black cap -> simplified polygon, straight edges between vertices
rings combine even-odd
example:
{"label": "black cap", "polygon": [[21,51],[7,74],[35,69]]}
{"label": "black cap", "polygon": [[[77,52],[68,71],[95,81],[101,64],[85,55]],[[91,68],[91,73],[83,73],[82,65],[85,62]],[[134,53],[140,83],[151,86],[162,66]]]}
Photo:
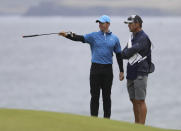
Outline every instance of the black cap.
{"label": "black cap", "polygon": [[138,23],[142,24],[143,22],[140,16],[136,15],[132,15],[129,17],[128,18],[126,21],[124,21],[125,24],[134,23]]}

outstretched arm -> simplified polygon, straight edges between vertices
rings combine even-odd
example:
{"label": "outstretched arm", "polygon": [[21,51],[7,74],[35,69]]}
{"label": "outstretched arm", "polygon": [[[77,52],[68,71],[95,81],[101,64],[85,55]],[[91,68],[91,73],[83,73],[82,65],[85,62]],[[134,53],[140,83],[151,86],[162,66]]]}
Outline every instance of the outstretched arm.
{"label": "outstretched arm", "polygon": [[67,38],[74,41],[79,41],[85,43],[85,41],[84,36],[75,34],[76,33],[68,32],[60,32],[59,35]]}

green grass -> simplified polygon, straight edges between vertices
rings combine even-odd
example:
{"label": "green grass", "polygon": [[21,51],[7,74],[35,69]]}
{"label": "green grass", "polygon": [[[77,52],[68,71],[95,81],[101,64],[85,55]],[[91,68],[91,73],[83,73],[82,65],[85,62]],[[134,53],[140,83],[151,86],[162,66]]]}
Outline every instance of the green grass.
{"label": "green grass", "polygon": [[100,118],[89,117],[76,115],[60,113],[51,112],[37,111],[25,110],[5,109],[0,109],[0,131],[172,131],[170,130],[160,129],[136,124],[132,124],[124,122],[117,121]]}

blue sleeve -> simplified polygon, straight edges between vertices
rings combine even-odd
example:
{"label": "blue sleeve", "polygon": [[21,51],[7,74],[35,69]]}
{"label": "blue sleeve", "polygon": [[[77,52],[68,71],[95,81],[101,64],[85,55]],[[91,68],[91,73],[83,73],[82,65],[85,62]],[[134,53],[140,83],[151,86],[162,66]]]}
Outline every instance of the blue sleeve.
{"label": "blue sleeve", "polygon": [[87,43],[92,44],[94,39],[93,38],[93,33],[89,33],[91,34],[86,34],[84,35],[84,39],[85,41],[83,42]]}
{"label": "blue sleeve", "polygon": [[121,53],[121,48],[120,43],[118,38],[116,38],[116,43],[114,48],[114,52],[117,53]]}

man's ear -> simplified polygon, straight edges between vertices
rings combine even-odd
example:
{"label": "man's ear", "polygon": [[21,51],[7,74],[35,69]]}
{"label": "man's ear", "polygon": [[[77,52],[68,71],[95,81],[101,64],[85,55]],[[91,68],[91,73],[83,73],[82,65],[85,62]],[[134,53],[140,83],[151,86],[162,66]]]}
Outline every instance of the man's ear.
{"label": "man's ear", "polygon": [[108,24],[109,27],[110,25],[110,23],[106,23]]}
{"label": "man's ear", "polygon": [[136,25],[136,27],[140,27],[140,24],[139,23],[135,23]]}

